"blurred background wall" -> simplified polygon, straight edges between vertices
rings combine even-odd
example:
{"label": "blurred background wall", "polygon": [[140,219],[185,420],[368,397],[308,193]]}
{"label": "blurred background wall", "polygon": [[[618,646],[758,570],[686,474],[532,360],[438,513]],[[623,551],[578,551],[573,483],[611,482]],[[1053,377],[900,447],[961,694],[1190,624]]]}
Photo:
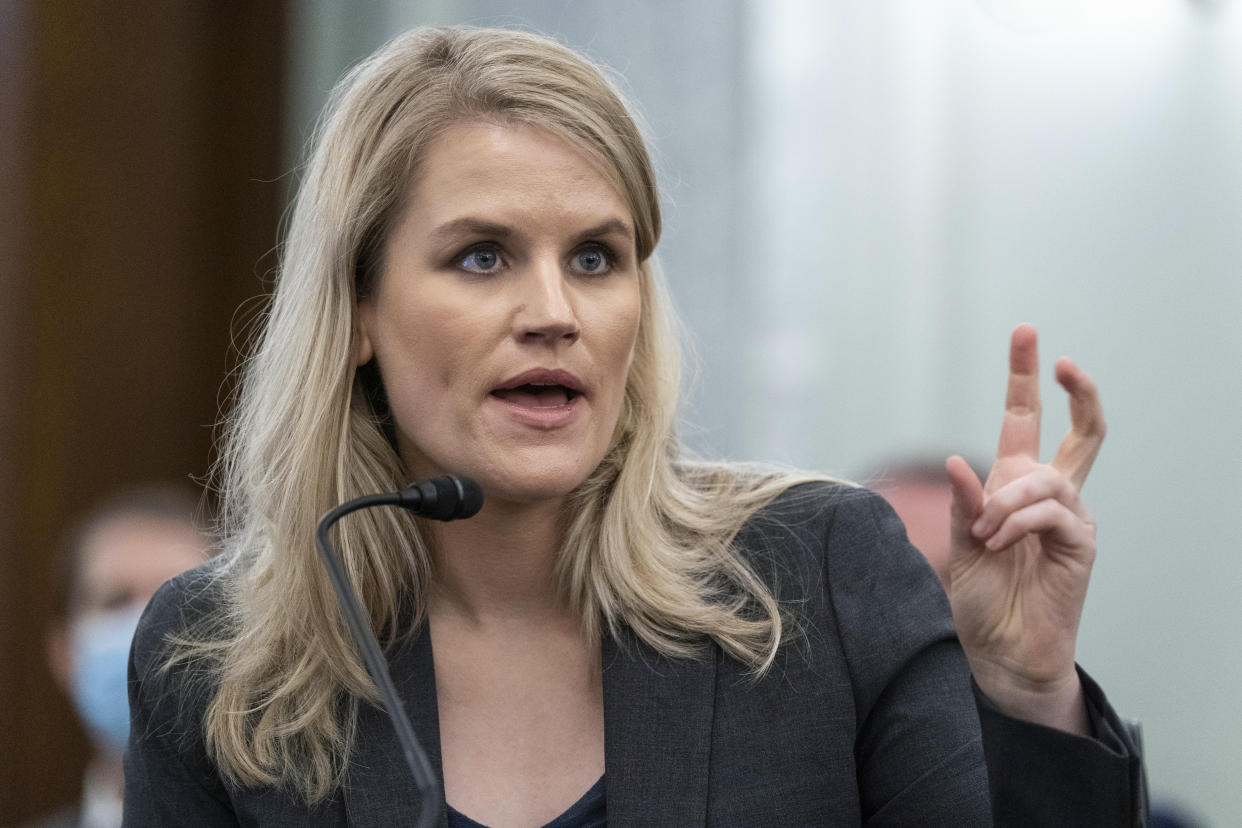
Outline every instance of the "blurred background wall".
{"label": "blurred background wall", "polygon": [[1085,494],[1100,523],[1099,554],[1078,655],[1125,714],[1143,719],[1153,792],[1224,826],[1242,814],[1242,719],[1233,701],[1242,680],[1242,561],[1233,529],[1242,486],[1242,1],[1230,0],[445,0],[350,3],[302,0],[288,4],[134,4],[135,15],[58,3],[8,2],[0,29],[4,103],[0,158],[18,160],[2,199],[4,278],[0,291],[3,399],[0,403],[3,665],[0,716],[17,749],[4,758],[8,812],[67,793],[46,780],[75,741],[35,654],[45,540],[69,511],[61,496],[141,475],[200,475],[207,465],[233,307],[262,290],[281,208],[317,111],[340,72],[401,30],[427,22],[522,26],[555,36],[616,69],[647,119],[661,170],[667,225],[659,252],[696,352],[683,433],[709,456],[775,460],[857,477],[907,456],[989,456],[1002,408],[1008,331],[1024,320],[1040,328],[1045,369],[1045,450],[1050,454],[1069,422],[1050,364],[1071,354],[1100,382],[1111,431]]}

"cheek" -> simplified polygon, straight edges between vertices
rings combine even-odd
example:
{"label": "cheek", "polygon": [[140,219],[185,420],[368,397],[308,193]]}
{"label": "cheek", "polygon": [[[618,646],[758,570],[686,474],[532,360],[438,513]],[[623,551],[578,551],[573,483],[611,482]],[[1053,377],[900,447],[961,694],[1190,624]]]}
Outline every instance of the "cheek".
{"label": "cheek", "polygon": [[459,309],[431,301],[409,300],[404,306],[410,310],[394,309],[380,315],[380,329],[375,341],[376,354],[386,385],[391,388],[417,386],[430,390],[450,385],[470,343],[471,321],[462,318]]}
{"label": "cheek", "polygon": [[632,296],[625,297],[624,301],[616,302],[601,323],[602,340],[611,360],[622,364],[626,374],[633,360],[641,318],[641,302],[636,290]]}
{"label": "cheek", "polygon": [[623,301],[611,303],[606,314],[601,314],[597,322],[597,354],[606,373],[611,379],[609,390],[608,416],[612,421],[612,439],[616,439],[616,429],[626,427],[622,421],[628,421],[625,402],[628,392],[631,371],[635,356],[641,317],[641,303],[635,290],[634,296]]}

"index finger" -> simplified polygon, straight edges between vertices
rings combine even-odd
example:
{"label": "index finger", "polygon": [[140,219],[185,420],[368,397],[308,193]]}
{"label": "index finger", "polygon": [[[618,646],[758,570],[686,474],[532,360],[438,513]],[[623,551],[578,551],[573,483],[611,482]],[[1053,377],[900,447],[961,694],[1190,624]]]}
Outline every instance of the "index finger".
{"label": "index finger", "polygon": [[1028,324],[1022,324],[1015,329],[1011,337],[1009,363],[1009,375],[1004,414],[998,448],[998,459],[1019,456],[1038,461],[1040,434],[1041,410],[1039,386],[1037,336],[1035,328]]}

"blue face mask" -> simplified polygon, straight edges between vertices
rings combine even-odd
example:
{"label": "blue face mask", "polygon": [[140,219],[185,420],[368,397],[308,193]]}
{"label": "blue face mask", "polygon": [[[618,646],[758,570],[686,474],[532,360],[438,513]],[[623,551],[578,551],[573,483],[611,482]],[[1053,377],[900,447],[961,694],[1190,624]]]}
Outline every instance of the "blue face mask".
{"label": "blue face mask", "polygon": [[129,735],[128,678],[128,660],[131,643],[144,606],[139,603],[114,610],[89,614],[76,624],[72,633],[74,657],[73,695],[80,716],[100,745],[119,754],[124,750]]}

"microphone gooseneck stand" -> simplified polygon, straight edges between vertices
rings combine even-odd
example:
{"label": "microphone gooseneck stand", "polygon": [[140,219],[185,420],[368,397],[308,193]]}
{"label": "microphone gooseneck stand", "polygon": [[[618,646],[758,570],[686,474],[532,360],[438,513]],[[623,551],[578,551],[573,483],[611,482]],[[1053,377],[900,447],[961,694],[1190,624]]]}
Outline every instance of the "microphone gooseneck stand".
{"label": "microphone gooseneck stand", "polygon": [[377,506],[399,506],[420,516],[444,521],[468,518],[477,513],[482,505],[482,490],[471,478],[445,476],[416,483],[401,492],[367,495],[348,501],[330,510],[321,518],[316,531],[316,546],[369,674],[375,683],[385,710],[392,723],[405,758],[421,796],[421,809],[416,825],[422,828],[433,826],[439,818],[441,789],[424,751],[419,743],[389,674],[387,663],[369,623],[365,617],[329,537],[330,528],[344,516],[356,511]]}

